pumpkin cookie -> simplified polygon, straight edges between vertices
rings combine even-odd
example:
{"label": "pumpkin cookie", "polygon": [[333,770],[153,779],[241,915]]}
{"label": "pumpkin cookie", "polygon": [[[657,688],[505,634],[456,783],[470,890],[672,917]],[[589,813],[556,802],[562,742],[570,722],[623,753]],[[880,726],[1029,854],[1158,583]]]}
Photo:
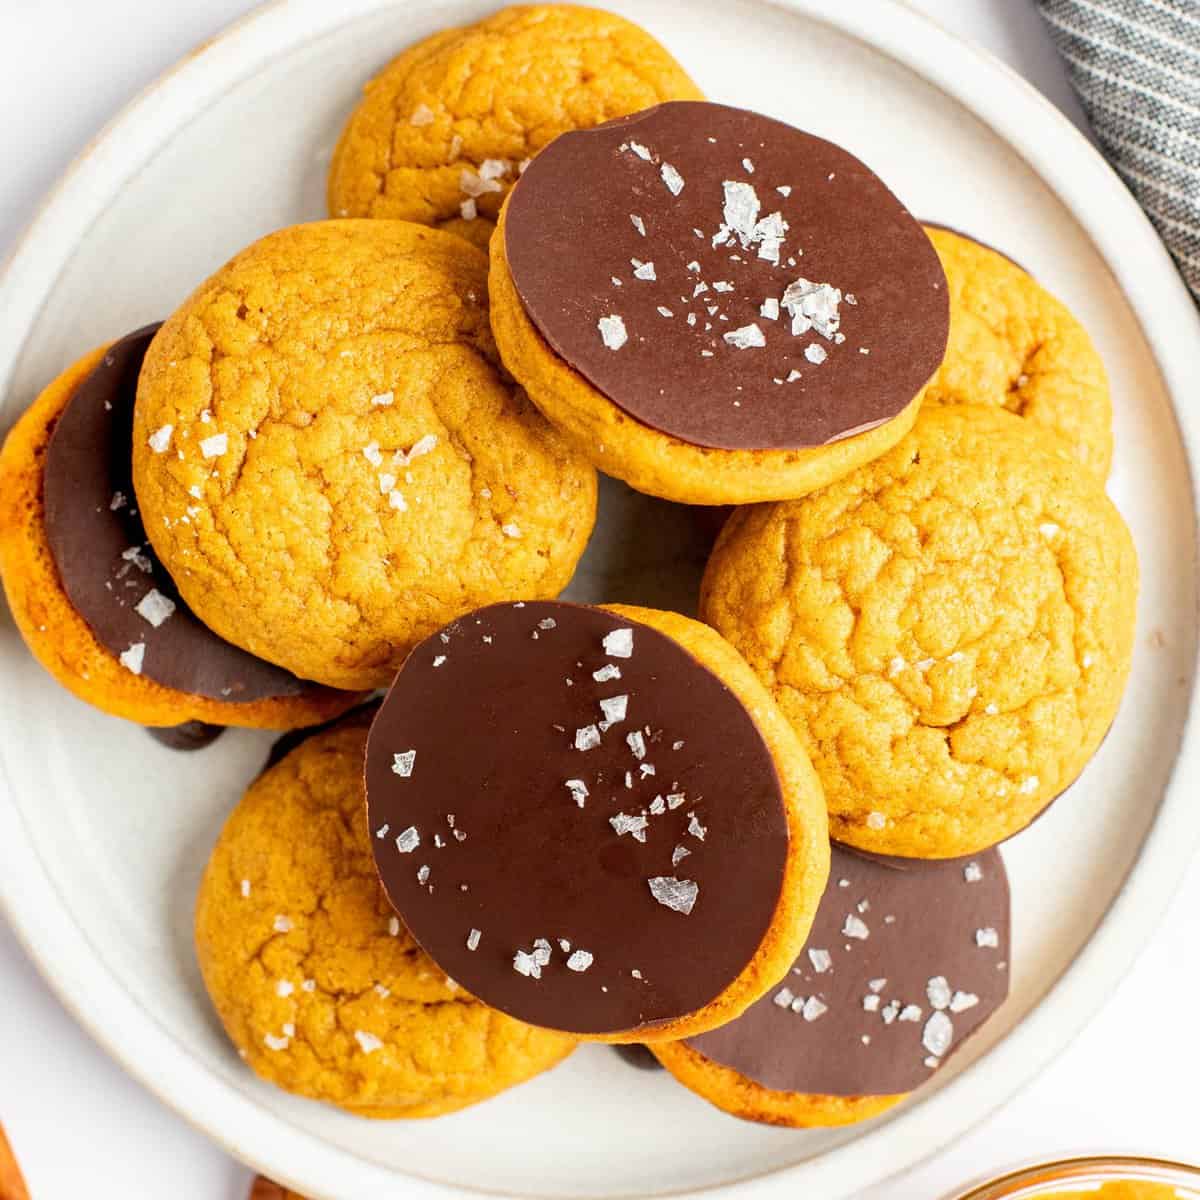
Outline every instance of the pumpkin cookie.
{"label": "pumpkin cookie", "polygon": [[704,1031],[738,1015],[781,976],[802,946],[828,870],[827,823],[819,784],[795,736],[741,658],[713,630],[675,614],[625,607],[599,609],[552,603],[494,605],[461,619],[417,647],[397,677],[371,729],[366,770],[372,848],[387,893],[407,927],[441,967],[485,1002],[521,1020],[599,1041],[647,1041]]}
{"label": "pumpkin cookie", "polygon": [[137,375],[157,327],[152,325],[85,356],[49,385],[11,431],[0,455],[0,570],[16,625],[38,661],[72,693],[105,712],[153,727],[190,748],[212,739],[213,727],[228,725],[285,729],[325,721],[355,703],[357,696],[307,682],[218,638],[189,611],[149,543],[130,480],[131,431]]}
{"label": "pumpkin cookie", "polygon": [[29,1200],[28,1192],[21,1172],[8,1142],[2,1125],[0,1125],[0,1200]]}
{"label": "pumpkin cookie", "polygon": [[868,167],[839,147],[762,115],[714,104],[678,101],[590,130],[563,134],[534,160],[506,201],[498,235],[490,242],[493,329],[505,364],[548,418],[593,464],[644,492],[687,504],[733,504],[802,496],[884,452],[909,431],[923,390],[943,357],[948,324],[945,280],[936,255],[919,224]]}
{"label": "pumpkin cookie", "polygon": [[151,345],[141,374],[133,430],[134,483],[151,541],[193,612],[229,641],[299,675],[345,689],[386,684],[414,643],[454,616],[481,603],[512,596],[555,596],[569,580],[594,523],[596,474],[553,430],[502,373],[487,322],[485,255],[458,238],[406,222],[338,221],[287,228],[258,241],[215,274],[167,321]]}
{"label": "pumpkin cookie", "polygon": [[952,405],[925,410],[910,435],[886,455],[804,501],[742,509],[730,519],[715,549],[702,586],[701,614],[740,649],[801,735],[825,787],[834,838],[870,851],[909,857],[944,858],[976,852],[1022,829],[1081,773],[1115,717],[1132,659],[1138,564],[1130,533],[1094,475],[1079,465],[1057,438],[999,409]]}
{"label": "pumpkin cookie", "polygon": [[393,218],[440,226],[485,246],[502,201],[524,162],[561,133],[598,124],[670,99],[700,99],[700,92],[667,51],[635,24],[602,10],[572,5],[532,5],[507,8],[474,25],[442,31],[404,51],[366,86],[364,98],[351,116],[335,150],[327,185],[331,216]]}
{"label": "pumpkin cookie", "polygon": [[330,1103],[360,1115],[383,1118],[434,1116],[483,1100],[556,1064],[574,1048],[572,1039],[521,1024],[474,1001],[427,958],[388,907],[372,863],[363,801],[362,764],[370,709],[308,739],[259,777],[229,818],[206,869],[198,896],[195,932],[200,967],[212,1001],[233,1043],[256,1074],[289,1092]]}
{"label": "pumpkin cookie", "polygon": [[967,862],[930,864],[900,872],[834,847],[829,882],[807,944],[779,985],[732,1023],[698,1037],[651,1047],[674,1077],[718,1107],[744,1119],[791,1127],[836,1126],[865,1120],[891,1108],[931,1077],[999,1008],[1009,993],[1009,889],[1001,854],[992,849]]}
{"label": "pumpkin cookie", "polygon": [[1062,436],[1079,459],[1102,480],[1108,477],[1113,452],[1111,399],[1104,365],[1086,331],[1072,313],[1013,260],[959,232],[927,224],[926,229],[942,263],[950,294],[950,331],[945,360],[926,391],[927,404],[990,404],[1004,408]]}

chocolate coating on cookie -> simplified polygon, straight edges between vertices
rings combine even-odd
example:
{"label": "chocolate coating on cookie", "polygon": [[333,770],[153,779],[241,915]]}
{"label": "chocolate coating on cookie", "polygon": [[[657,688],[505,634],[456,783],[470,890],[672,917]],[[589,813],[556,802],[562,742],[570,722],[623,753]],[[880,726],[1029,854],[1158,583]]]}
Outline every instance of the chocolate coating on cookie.
{"label": "chocolate coating on cookie", "polygon": [[601,610],[553,602],[486,607],[453,623],[413,650],[379,711],[369,737],[366,772],[369,818],[376,863],[390,900],[416,939],[449,975],[482,1001],[529,1023],[584,1034],[611,1034],[654,1026],[700,1010],[731,984],[758,952],[779,901],[788,850],[786,812],[775,764],[756,724],[728,687],[673,640],[639,622]]}
{"label": "chocolate coating on cookie", "polygon": [[190,613],[148,542],[131,482],[131,449],[133,414],[138,376],[147,349],[159,326],[150,324],[113,344],[95,369],[79,387],[58,420],[46,451],[44,478],[46,536],[65,592],[98,641],[129,669],[169,688],[234,704],[301,694],[317,687],[220,639]]}
{"label": "chocolate coating on cookie", "polygon": [[225,727],[196,720],[192,720],[174,726],[154,727],[147,727],[146,732],[156,741],[168,749],[183,751],[192,751],[205,748],[215,742],[224,732]]}
{"label": "chocolate coating on cookie", "polygon": [[949,319],[946,281],[937,255],[917,221],[867,166],[838,146],[759,114],[715,104],[674,101],[587,131],[564,133],[536,156],[510,195],[504,222],[508,266],[528,316],[554,351],[624,412],[663,433],[696,445],[722,449],[796,449],[823,445],[888,422],[907,407],[936,370],[945,350]]}
{"label": "chocolate coating on cookie", "polygon": [[735,1021],[686,1042],[705,1057],[775,1091],[846,1097],[901,1095],[917,1088],[998,1009],[1008,994],[1010,942],[1009,888],[1002,858],[994,848],[956,863],[930,863],[901,872],[834,846],[829,883],[804,952],[786,978]]}

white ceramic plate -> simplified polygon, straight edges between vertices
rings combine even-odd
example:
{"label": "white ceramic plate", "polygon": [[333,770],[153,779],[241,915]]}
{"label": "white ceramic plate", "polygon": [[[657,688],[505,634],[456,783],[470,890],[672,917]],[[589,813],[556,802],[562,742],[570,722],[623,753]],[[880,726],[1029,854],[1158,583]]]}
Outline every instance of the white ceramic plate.
{"label": "white ceramic plate", "polygon": [[[1197,584],[1195,506],[1189,472],[1200,438],[1193,388],[1200,377],[1200,319],[1136,204],[1082,138],[1014,74],[889,0],[841,4],[739,0],[612,0],[666,42],[713,98],[761,109],[846,144],[882,174],[917,213],[974,232],[1022,261],[1075,308],[1100,344],[1113,381],[1118,454],[1111,489],[1135,532],[1143,571],[1137,658],[1121,717],[1085,779],[1007,851],[1015,894],[1013,996],[998,1020],[920,1095],[890,1118],[847,1131],[798,1133],[757,1127],[720,1115],[663,1076],[635,1073],[606,1048],[587,1047],[560,1069],[481,1107],[429,1123],[370,1123],[286,1096],[254,1080],[231,1051],[206,1003],[189,942],[195,883],[220,823],[262,760],[267,737],[236,732],[191,758],[160,749],[140,731],[75,703],[32,663],[10,623],[0,628],[0,892],[16,930],[76,1016],[136,1075],[238,1156],[315,1197],[431,1196],[477,1189],[532,1197],[689,1193],[724,1185],[737,1195],[804,1194],[833,1200],[916,1161],[976,1122],[1049,1060],[1084,1023],[1150,936],[1200,831],[1196,731],[1187,714],[1195,669]],[[264,9],[185,62],[130,107],[90,148],[55,192],[0,282],[0,426],[7,427],[47,380],[87,348],[164,314],[231,253],[273,227],[320,216],[328,151],[362,81],[401,47],[441,26],[480,15],[488,0],[293,0]],[[600,532],[572,595],[690,606],[704,542],[688,512],[640,500],[610,486]]]}

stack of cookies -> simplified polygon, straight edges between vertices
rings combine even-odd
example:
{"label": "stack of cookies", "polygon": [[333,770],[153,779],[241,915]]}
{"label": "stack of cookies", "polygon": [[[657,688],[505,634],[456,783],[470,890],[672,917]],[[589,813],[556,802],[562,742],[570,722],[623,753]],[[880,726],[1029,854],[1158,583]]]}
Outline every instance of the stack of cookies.
{"label": "stack of cookies", "polygon": [[[228,821],[204,874],[195,921],[200,968],[226,1031],[252,1070],[286,1090],[372,1118],[432,1116],[472,1104],[556,1065],[582,1041],[641,1044],[684,1086],[737,1117],[789,1126],[848,1124],[877,1115],[923,1085],[1006,1000],[1010,965],[1009,891],[999,844],[1025,828],[1078,778],[1114,720],[1131,661],[1138,565],[1129,532],[1103,490],[1113,448],[1105,370],[1082,326],[1020,266],[969,236],[920,221],[848,150],[757,113],[707,102],[669,53],[632,23],[592,8],[516,7],[408,48],[369,83],[335,150],[328,186],[332,219],[276,231],[235,256],[163,321],[88,354],[48,387],[10,434],[0,461],[0,564],[11,607],[33,654],[78,697],[193,748],[229,724],[288,731]],[[734,506],[711,553],[695,620],[671,611],[559,603],[595,523],[598,471],[676,505]]]}

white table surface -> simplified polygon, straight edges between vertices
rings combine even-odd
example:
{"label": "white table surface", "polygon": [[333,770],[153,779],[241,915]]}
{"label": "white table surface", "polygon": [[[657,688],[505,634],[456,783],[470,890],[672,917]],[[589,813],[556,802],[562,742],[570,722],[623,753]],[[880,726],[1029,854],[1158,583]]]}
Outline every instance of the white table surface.
{"label": "white table surface", "polygon": [[[1196,1119],[1194,1072],[1200,1057],[1198,913],[1200,909],[1200,871],[1197,865],[1168,917],[1104,1012],[1040,1079],[947,1152],[901,1177],[864,1193],[858,1200],[937,1200],[977,1177],[1021,1159],[1100,1150],[1130,1150],[1200,1160],[1200,1127]],[[250,1175],[131,1080],[73,1024],[0,920],[0,1115],[24,1167],[35,1200],[65,1200],[84,1195],[99,1200],[170,1196],[172,1200],[243,1200]],[[104,121],[172,62],[254,5],[250,0],[4,0],[0,55],[0,255],[15,241],[42,194]],[[944,26],[987,47],[1032,81],[1082,126],[1082,117],[1039,19],[1028,0],[911,0]]]}

